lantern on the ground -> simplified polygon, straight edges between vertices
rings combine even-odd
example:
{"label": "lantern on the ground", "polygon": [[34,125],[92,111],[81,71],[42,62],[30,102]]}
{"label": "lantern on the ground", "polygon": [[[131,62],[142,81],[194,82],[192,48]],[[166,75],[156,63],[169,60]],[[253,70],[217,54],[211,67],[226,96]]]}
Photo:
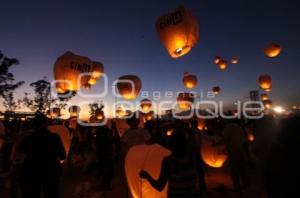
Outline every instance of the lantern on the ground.
{"label": "lantern on the ground", "polygon": [[197,76],[192,74],[190,74],[187,72],[184,73],[183,82],[184,86],[188,89],[192,89],[196,87],[197,83]]}
{"label": "lantern on the ground", "polygon": [[270,90],[272,86],[272,77],[270,75],[266,74],[260,76],[259,77],[258,81],[261,88],[262,89],[266,91],[270,91]]}
{"label": "lantern on the ground", "polygon": [[119,78],[116,85],[119,93],[124,99],[129,100],[134,100],[138,95],[141,89],[142,85],[142,83],[139,77],[134,75],[126,75],[119,77]]}
{"label": "lantern on the ground", "polygon": [[271,58],[278,56],[281,52],[282,49],[280,45],[275,43],[270,43],[272,44],[268,44],[265,48],[264,51],[265,55]]}
{"label": "lantern on the ground", "polygon": [[218,64],[221,60],[222,58],[219,56],[215,56],[214,61],[215,64]]}
{"label": "lantern on the ground", "polygon": [[147,112],[151,109],[152,105],[152,104],[151,100],[147,99],[143,99],[142,101],[141,99],[140,105],[143,112]]}
{"label": "lantern on the ground", "polygon": [[264,94],[261,94],[261,100],[264,101],[269,99],[268,95],[266,93],[262,93]]}
{"label": "lantern on the ground", "polygon": [[128,152],[126,156],[125,163],[125,170],[127,181],[131,194],[133,198],[167,198],[167,186],[160,192],[154,189],[149,182],[139,177],[139,171],[143,170],[147,171],[154,179],[158,179],[159,175],[160,175],[162,162],[165,157],[171,154],[169,150],[157,144],[152,145],[140,145],[132,147]]}
{"label": "lantern on the ground", "polygon": [[268,99],[264,101],[263,102],[264,106],[266,109],[270,109],[272,106],[272,101]]}
{"label": "lantern on the ground", "polygon": [[217,64],[220,70],[226,70],[227,68],[227,61],[222,59],[223,60],[220,60]]}
{"label": "lantern on the ground", "polygon": [[226,161],[228,157],[226,153],[226,149],[224,145],[220,146],[213,146],[213,142],[208,139],[204,138],[202,139],[201,150],[201,156],[203,161],[209,166],[215,168],[219,168],[223,166],[223,165]]}
{"label": "lantern on the ground", "polygon": [[192,15],[192,13],[188,10],[182,6],[172,12],[160,17],[156,23],[156,29],[159,37],[164,46],[172,58],[178,58],[186,54],[197,44],[199,37],[199,26],[196,17]]}
{"label": "lantern on the ground", "polygon": [[179,109],[183,110],[187,110],[191,108],[191,104],[194,102],[194,98],[195,98],[194,94],[185,92],[181,93],[179,93],[177,99],[177,104],[179,108]]}
{"label": "lantern on the ground", "polygon": [[91,72],[92,67],[92,63],[90,59],[89,58],[77,55],[69,51],[65,53],[57,59],[54,65],[54,78],[56,82],[56,88],[58,93],[60,94],[64,94],[68,92],[75,92],[79,90],[79,89],[87,84],[90,78],[90,76],[84,76],[80,77],[80,74]]}
{"label": "lantern on the ground", "polygon": [[77,117],[79,115],[80,111],[81,110],[79,106],[74,105],[69,107],[69,112],[71,117]]}
{"label": "lantern on the ground", "polygon": [[221,88],[218,86],[216,86],[212,88],[212,90],[214,94],[214,95],[218,95],[220,92]]}
{"label": "lantern on the ground", "polygon": [[237,64],[238,62],[238,58],[237,57],[233,57],[231,60],[232,65],[233,64]]}

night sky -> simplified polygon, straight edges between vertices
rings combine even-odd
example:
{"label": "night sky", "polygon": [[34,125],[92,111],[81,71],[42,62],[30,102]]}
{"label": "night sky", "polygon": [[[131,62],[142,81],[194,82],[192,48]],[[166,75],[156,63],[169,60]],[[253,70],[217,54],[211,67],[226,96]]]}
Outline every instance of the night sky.
{"label": "night sky", "polygon": [[[98,0],[74,1],[51,0],[45,1],[10,1],[1,1],[0,19],[1,23],[0,42],[0,49],[6,56],[18,58],[21,64],[13,67],[11,71],[15,74],[16,79],[26,81],[26,85],[17,91],[17,97],[22,96],[25,91],[30,91],[29,84],[46,76],[49,81],[53,79],[53,65],[57,57],[69,50],[103,63],[110,82],[122,75],[137,74],[143,81],[142,91],[169,91],[184,90],[182,83],[183,72],[187,71],[198,76],[198,85],[196,91],[207,91],[217,85],[221,87],[221,94],[217,99],[230,103],[235,100],[242,100],[249,95],[248,92],[258,88],[257,79],[260,74],[269,73],[273,78],[273,90],[270,96],[275,104],[291,105],[300,103],[300,69],[299,65],[300,21],[299,3],[294,0],[183,0],[117,0],[102,1]],[[175,9],[181,4],[192,11],[197,18],[200,25],[200,39],[196,47],[187,55],[178,59],[170,58],[155,32],[155,22],[158,17]],[[213,59],[217,54],[229,60],[234,56],[239,57],[239,65],[230,65],[227,71],[220,71],[213,63]],[[266,57],[263,53],[263,49],[270,41],[282,44],[283,50],[279,57],[271,59]],[[90,92],[102,91],[101,80]],[[107,103],[111,102],[113,97],[109,95],[102,100]],[[81,101],[78,97],[72,101]]]}

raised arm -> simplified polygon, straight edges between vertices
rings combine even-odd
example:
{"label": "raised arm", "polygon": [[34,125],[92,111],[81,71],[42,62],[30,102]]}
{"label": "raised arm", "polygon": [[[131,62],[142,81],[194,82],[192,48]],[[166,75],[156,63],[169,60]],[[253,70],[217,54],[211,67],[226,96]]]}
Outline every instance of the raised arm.
{"label": "raised arm", "polygon": [[156,181],[154,178],[153,179],[149,173],[143,170],[139,174],[141,178],[147,179],[149,183],[150,183],[152,187],[156,189],[156,190],[161,192],[164,188],[168,180],[168,161],[165,157],[162,163],[162,166],[159,178]]}

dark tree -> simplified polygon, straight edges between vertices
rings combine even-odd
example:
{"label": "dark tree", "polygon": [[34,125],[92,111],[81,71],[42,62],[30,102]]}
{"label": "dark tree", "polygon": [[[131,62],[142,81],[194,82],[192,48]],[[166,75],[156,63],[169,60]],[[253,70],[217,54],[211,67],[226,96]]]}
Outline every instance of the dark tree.
{"label": "dark tree", "polygon": [[47,108],[49,108],[52,103],[55,102],[56,99],[52,99],[51,96],[51,87],[50,82],[46,81],[46,80],[45,76],[42,80],[39,80],[30,84],[31,88],[32,86],[34,91],[34,96],[32,97],[30,97],[31,94],[29,93],[25,93],[25,95],[23,99],[23,103],[31,110],[34,111],[45,112]]}
{"label": "dark tree", "polygon": [[17,104],[14,99],[14,95],[13,94],[15,89],[19,87],[24,84],[24,81],[15,82],[14,76],[13,74],[9,72],[9,70],[11,66],[19,64],[18,60],[14,58],[9,58],[3,55],[0,50],[0,95],[4,100],[3,104],[7,111],[15,110],[17,108]]}
{"label": "dark tree", "polygon": [[96,117],[96,112],[102,111],[104,107],[103,103],[102,101],[98,102],[97,101],[90,104],[89,105],[90,110],[89,111],[91,117]]}

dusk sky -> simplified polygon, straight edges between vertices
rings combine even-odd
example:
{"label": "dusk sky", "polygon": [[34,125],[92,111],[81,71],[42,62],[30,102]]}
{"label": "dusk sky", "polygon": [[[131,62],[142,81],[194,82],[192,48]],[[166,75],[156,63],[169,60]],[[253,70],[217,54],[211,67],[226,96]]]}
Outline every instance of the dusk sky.
{"label": "dusk sky", "polygon": [[[53,80],[53,65],[58,56],[69,50],[75,53],[88,57],[93,60],[102,62],[110,83],[122,75],[135,74],[139,76],[143,82],[142,91],[162,91],[160,92],[185,90],[182,84],[182,78],[185,71],[198,75],[198,85],[195,92],[208,91],[214,86],[220,86],[222,90],[217,100],[223,100],[227,103],[237,100],[242,100],[249,95],[249,91],[258,89],[257,79],[260,74],[269,73],[273,79],[271,98],[275,104],[289,105],[300,104],[300,69],[299,65],[300,25],[299,3],[294,0],[200,0],[117,0],[102,1],[98,0],[74,1],[51,0],[45,1],[17,1],[1,1],[0,19],[1,23],[0,42],[0,50],[7,56],[19,59],[20,65],[12,67],[11,71],[17,80],[23,80],[27,83],[16,92],[18,97],[31,90],[29,84],[46,76],[49,81]],[[176,9],[180,4],[191,10],[197,18],[200,26],[200,40],[190,53],[178,59],[172,59],[168,54],[158,38],[155,28],[155,23],[158,17]],[[213,61],[215,55],[219,55],[229,60],[234,56],[238,57],[239,61],[238,65],[230,65],[226,71],[220,71]],[[280,44],[283,50],[280,56],[271,59],[264,55],[263,49],[269,42],[275,42]],[[91,92],[103,91],[103,87],[100,80]],[[103,99],[108,104],[113,98],[111,94]],[[72,101],[81,101],[78,97]]]}

